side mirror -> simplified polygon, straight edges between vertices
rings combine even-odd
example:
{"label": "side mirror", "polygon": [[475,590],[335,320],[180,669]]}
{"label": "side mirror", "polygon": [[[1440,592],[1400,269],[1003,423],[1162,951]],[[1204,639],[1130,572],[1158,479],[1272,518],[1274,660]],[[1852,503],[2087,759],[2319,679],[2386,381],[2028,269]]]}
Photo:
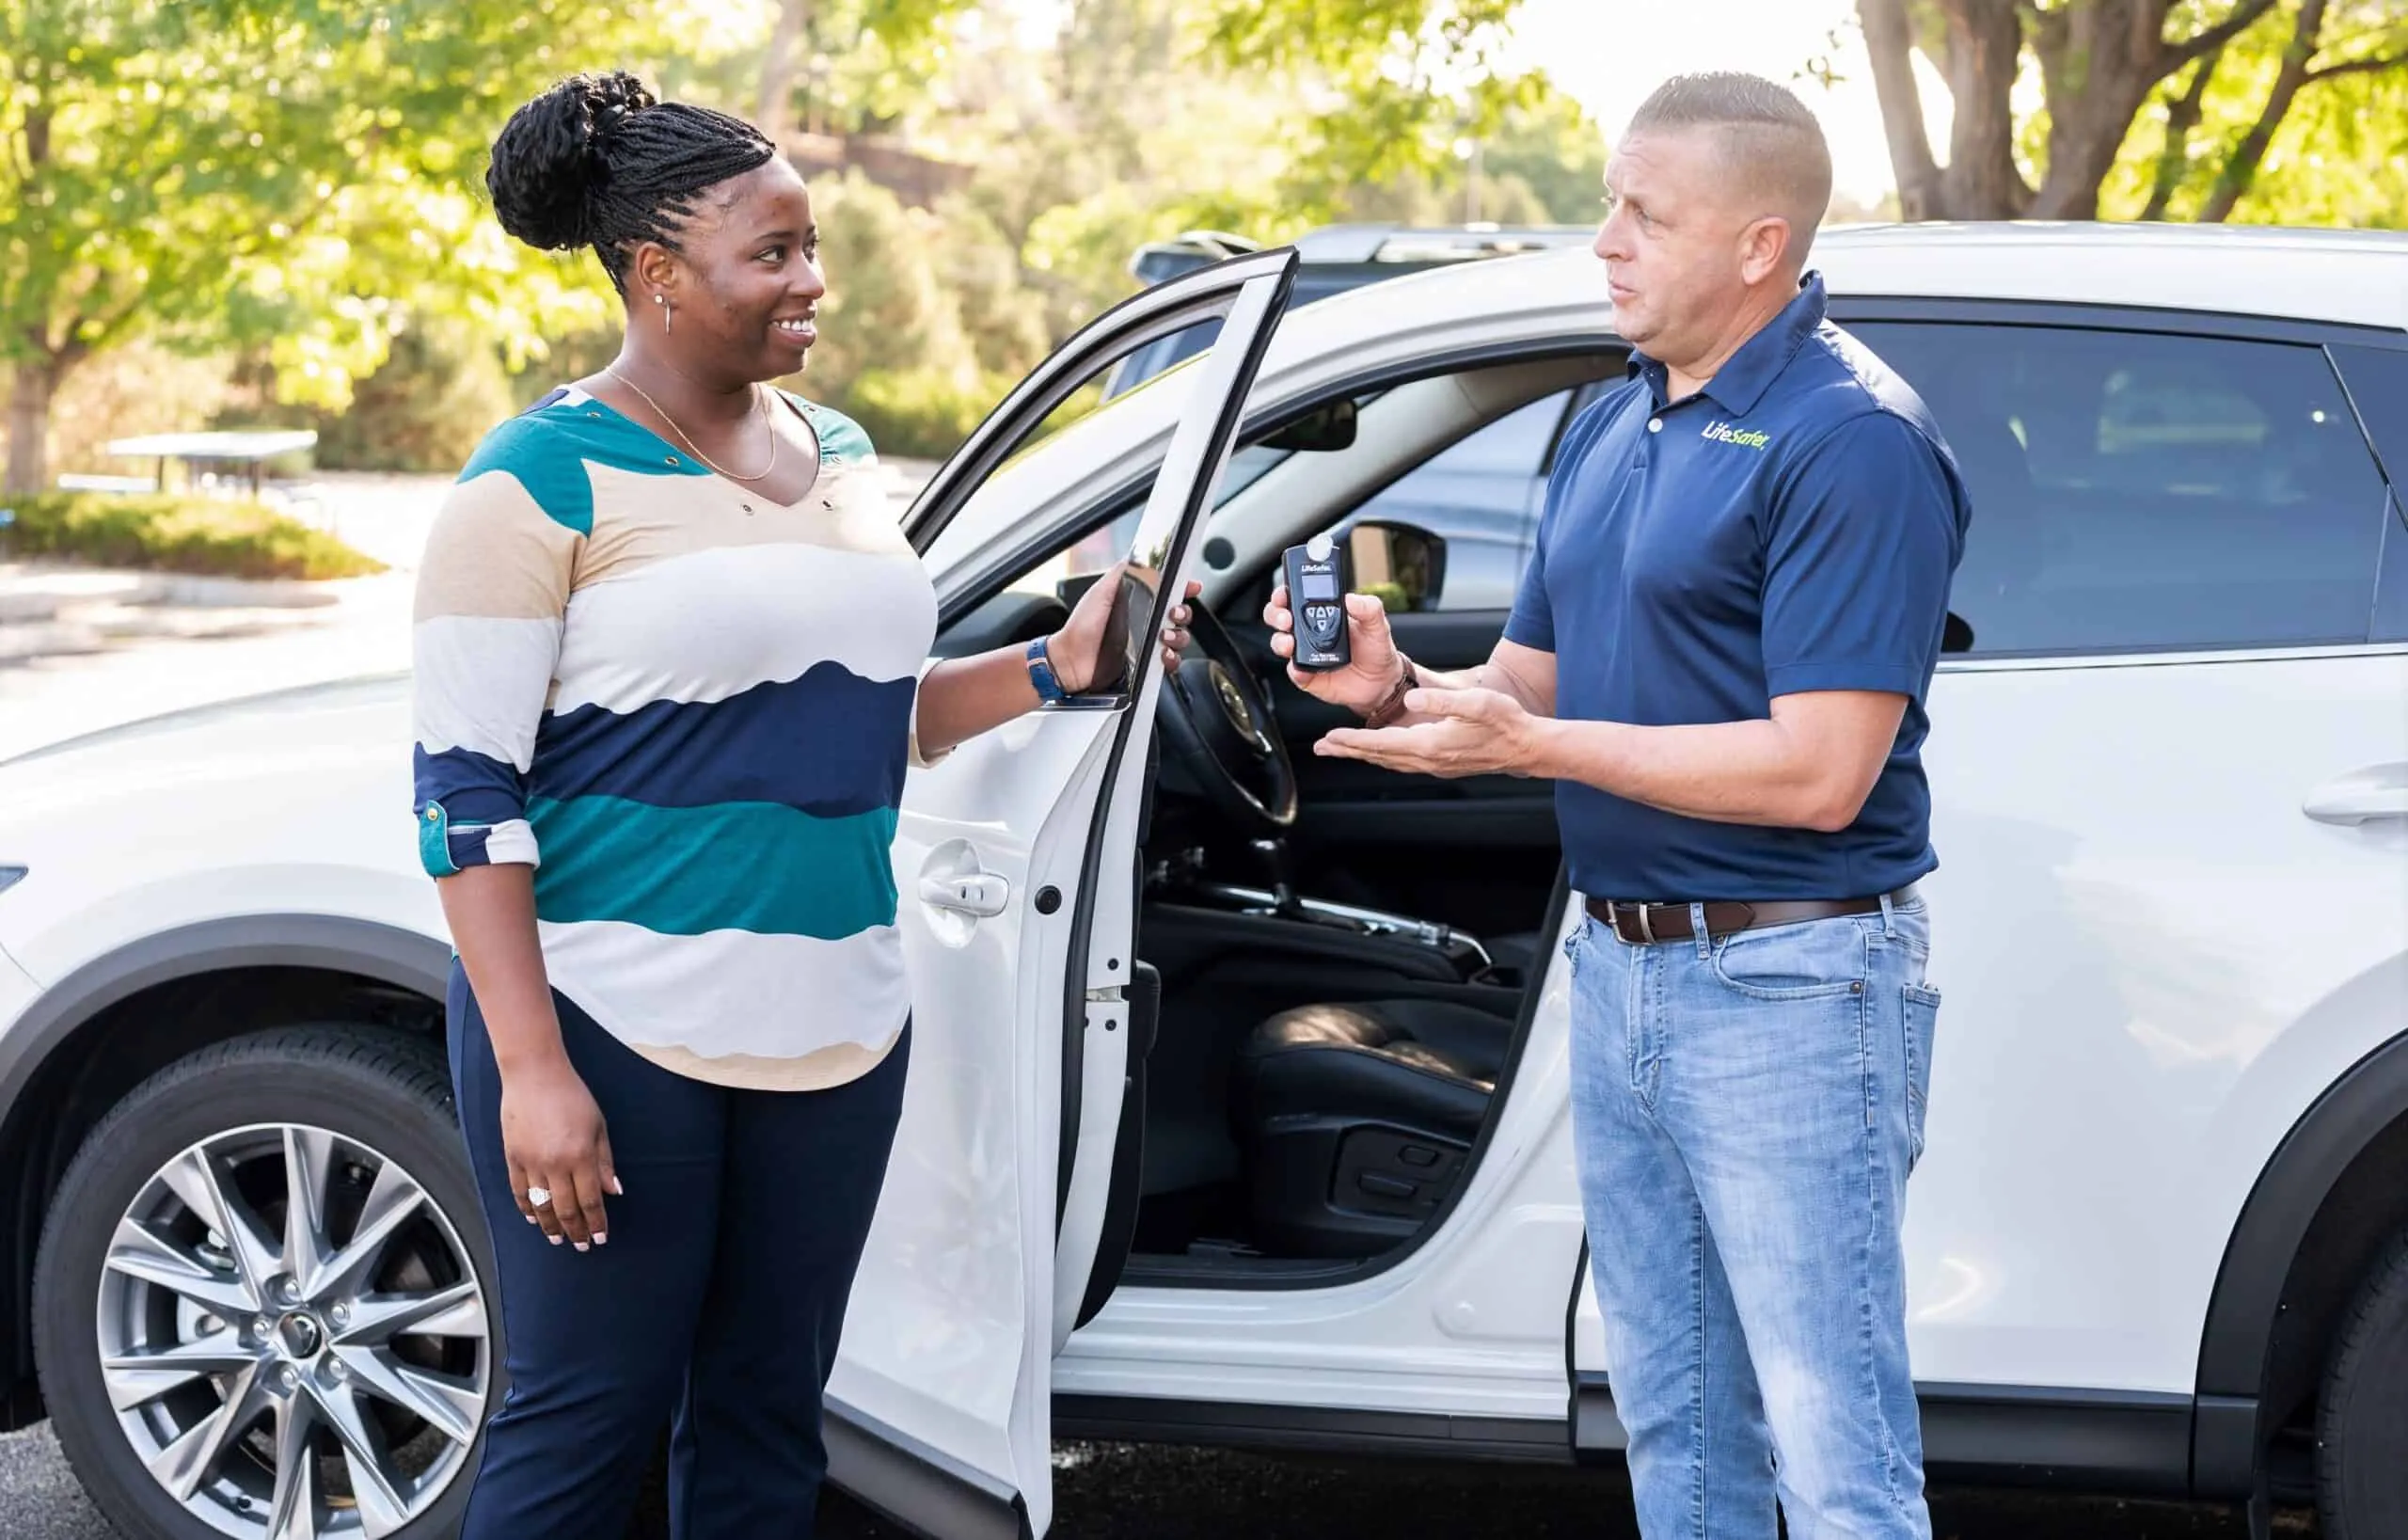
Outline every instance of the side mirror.
{"label": "side mirror", "polygon": [[1310,452],[1341,451],[1352,447],[1356,440],[1358,410],[1352,397],[1342,397],[1321,405],[1258,442],[1264,448]]}
{"label": "side mirror", "polygon": [[1367,519],[1352,526],[1344,532],[1354,590],[1377,596],[1391,614],[1434,610],[1442,593],[1447,546],[1444,538],[1409,525]]}

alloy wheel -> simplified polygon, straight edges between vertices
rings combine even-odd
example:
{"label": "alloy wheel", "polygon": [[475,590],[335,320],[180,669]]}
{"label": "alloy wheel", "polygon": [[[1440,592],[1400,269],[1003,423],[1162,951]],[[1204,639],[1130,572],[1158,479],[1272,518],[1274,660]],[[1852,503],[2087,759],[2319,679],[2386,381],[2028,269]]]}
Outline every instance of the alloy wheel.
{"label": "alloy wheel", "polygon": [[305,1124],[261,1124],[219,1134],[182,1151],[146,1183],[115,1228],[100,1284],[96,1342],[105,1387],[119,1427],[153,1478],[190,1514],[235,1540],[293,1540],[391,1534],[428,1510],[466,1468],[487,1399],[493,1362],[483,1294],[459,1233],[415,1177],[361,1141]]}

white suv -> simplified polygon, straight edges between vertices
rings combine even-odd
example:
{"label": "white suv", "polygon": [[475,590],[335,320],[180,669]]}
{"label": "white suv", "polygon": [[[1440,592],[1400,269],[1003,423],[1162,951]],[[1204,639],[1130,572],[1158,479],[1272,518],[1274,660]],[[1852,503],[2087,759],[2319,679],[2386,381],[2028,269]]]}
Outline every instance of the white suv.
{"label": "white suv", "polygon": [[[1490,422],[1623,371],[1598,264],[1580,251],[1502,260],[1376,285],[1281,318],[1293,254],[1272,250],[1176,278],[1106,314],[1021,386],[906,516],[940,583],[947,653],[1050,629],[1074,585],[1120,554],[1157,577],[1131,604],[1194,576],[1221,618],[1170,679],[1135,645],[1124,687],[1010,725],[911,778],[895,852],[917,1012],[906,1118],[834,1376],[832,1437],[838,1482],[910,1524],[943,1535],[1041,1534],[1051,1519],[1049,1440],[1074,1435],[1553,1462],[1611,1456],[1620,1438],[1585,1278],[1566,1103],[1565,893],[1545,786],[1415,783],[1307,752],[1331,717],[1277,680],[1258,617],[1277,554]],[[1977,511],[1934,699],[1936,979],[1948,992],[1907,1231],[1911,1344],[1936,1475],[2248,1500],[2316,1497],[2334,1537],[2408,1534],[2408,240],[2339,234],[2067,227],[1841,230],[1817,242],[1836,315],[1921,389],[1966,468]],[[0,767],[0,1387],[16,1420],[47,1412],[92,1495],[132,1536],[436,1535],[456,1512],[499,1358],[486,1246],[450,1116],[439,1029],[448,945],[412,841],[404,682],[388,678],[267,697],[110,731]],[[1354,521],[1348,546],[1416,658],[1451,667],[1485,655],[1503,614],[1445,606],[1444,543],[1396,523]],[[1063,427],[1059,409],[1119,356],[1193,325],[1214,337],[1189,363]]]}

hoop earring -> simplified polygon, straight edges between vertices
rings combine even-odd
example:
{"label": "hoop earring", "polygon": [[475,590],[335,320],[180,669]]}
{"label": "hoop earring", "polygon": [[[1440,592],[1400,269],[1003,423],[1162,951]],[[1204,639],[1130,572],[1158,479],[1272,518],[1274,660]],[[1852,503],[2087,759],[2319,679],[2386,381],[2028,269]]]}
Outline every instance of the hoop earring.
{"label": "hoop earring", "polygon": [[664,336],[669,335],[672,329],[673,308],[670,306],[665,294],[656,291],[653,296],[657,304],[662,308]]}

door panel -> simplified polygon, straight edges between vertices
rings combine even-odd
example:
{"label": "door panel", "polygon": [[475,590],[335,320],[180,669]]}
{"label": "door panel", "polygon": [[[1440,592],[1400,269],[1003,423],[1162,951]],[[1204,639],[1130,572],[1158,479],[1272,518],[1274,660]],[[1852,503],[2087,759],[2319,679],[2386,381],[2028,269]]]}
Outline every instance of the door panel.
{"label": "door panel", "polygon": [[[1284,249],[1174,280],[1090,327],[1018,389],[915,504],[908,525],[923,550],[1059,401],[1129,346],[1216,313],[1226,318],[1211,355],[1157,388],[1188,392],[1138,532],[1139,564],[1159,575],[1123,588],[1131,667],[1119,694],[1084,698],[1014,721],[909,777],[895,850],[903,937],[913,991],[912,1061],[902,1122],[831,1384],[831,1416],[860,1436],[831,1446],[838,1484],[875,1486],[874,1500],[907,1522],[935,1531],[961,1523],[961,1504],[1005,1505],[1026,1533],[1042,1535],[1050,1521],[1050,1360],[1090,1281],[1100,1238],[1126,1077],[1136,814],[1161,668],[1152,645],[1197,521],[1293,268]],[[945,1477],[926,1483],[924,1512],[911,1485],[879,1475],[904,1446],[912,1459]]]}

